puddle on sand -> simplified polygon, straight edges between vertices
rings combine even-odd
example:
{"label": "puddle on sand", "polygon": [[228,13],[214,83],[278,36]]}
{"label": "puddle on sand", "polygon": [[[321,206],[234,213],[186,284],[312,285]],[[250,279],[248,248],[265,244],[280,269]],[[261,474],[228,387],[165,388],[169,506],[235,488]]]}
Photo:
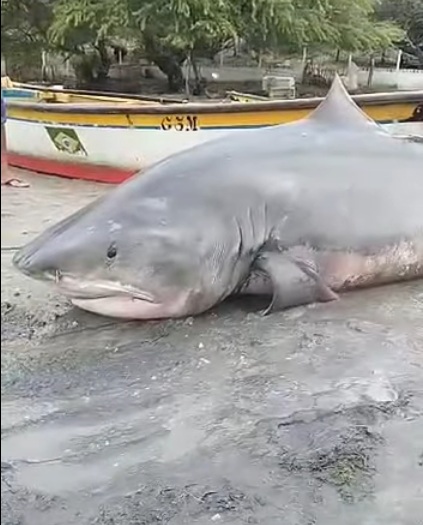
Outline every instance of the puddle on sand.
{"label": "puddle on sand", "polygon": [[[115,447],[108,442],[104,445],[108,451],[96,452],[94,458],[87,458],[83,461],[72,459],[72,449],[64,449],[61,454],[56,460],[46,461],[28,460],[32,463],[15,461],[19,466],[19,481],[31,490],[44,492],[55,495],[62,495],[68,492],[91,491],[99,492],[114,480],[123,477],[134,468],[141,469],[143,464],[151,462],[165,463],[175,461],[196,448],[204,436],[201,430],[189,428],[185,425],[170,432],[163,429],[148,436],[144,436],[133,443],[122,443],[119,447]],[[43,430],[39,436],[30,434],[25,437],[26,443],[18,442],[11,446],[6,442],[1,445],[5,448],[5,452],[24,452],[28,440],[39,440],[41,436],[46,445],[56,440],[48,441],[48,437]],[[77,429],[63,429],[69,441],[77,439]]]}
{"label": "puddle on sand", "polygon": [[[73,414],[61,413],[58,418],[45,422],[41,421],[27,426],[17,433],[13,432],[2,440],[2,460],[16,466],[19,482],[34,491],[41,491],[56,495],[84,490],[98,491],[100,487],[121,476],[133,468],[139,468],[145,463],[152,462],[163,463],[174,462],[196,449],[205,437],[204,429],[191,425],[191,420],[196,417],[196,411],[205,409],[188,403],[184,395],[172,402],[172,409],[165,405],[151,409],[136,406],[133,399],[128,400],[127,392],[122,391],[118,402],[120,410],[106,419],[101,408],[97,417],[95,407],[90,408],[92,416],[91,421],[87,421],[83,414],[84,402],[76,411],[74,402],[69,404],[74,407]],[[89,403],[96,403],[95,398]]]}

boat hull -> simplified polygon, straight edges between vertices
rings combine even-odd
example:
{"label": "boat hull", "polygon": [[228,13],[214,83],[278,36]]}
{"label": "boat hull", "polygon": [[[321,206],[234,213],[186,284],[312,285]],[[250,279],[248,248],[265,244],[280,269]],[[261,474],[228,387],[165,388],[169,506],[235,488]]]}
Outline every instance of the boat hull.
{"label": "boat hull", "polygon": [[[136,100],[125,103],[70,104],[51,104],[36,102],[25,102],[9,99],[7,106],[8,119],[6,126],[8,150],[8,160],[11,165],[47,174],[116,184],[122,182],[137,172],[170,155],[225,134],[229,135],[235,131],[291,122],[305,117],[319,103],[318,99],[271,102],[203,104],[166,104],[137,105]],[[397,133],[423,135],[423,91],[410,97],[381,96],[362,103],[363,109],[374,119]]]}

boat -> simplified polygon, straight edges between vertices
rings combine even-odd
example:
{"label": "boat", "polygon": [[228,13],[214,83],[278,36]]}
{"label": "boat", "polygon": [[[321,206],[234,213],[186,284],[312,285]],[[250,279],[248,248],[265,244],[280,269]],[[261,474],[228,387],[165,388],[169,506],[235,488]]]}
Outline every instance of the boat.
{"label": "boat", "polygon": [[[321,97],[289,100],[249,100],[248,103],[230,101],[195,102],[133,95],[79,91],[14,83],[2,89],[7,108],[6,132],[9,165],[45,174],[117,184],[165,157],[227,133],[229,141],[231,132],[292,122],[306,116],[321,102]],[[401,133],[423,135],[423,90],[413,91],[357,95],[353,98],[371,118],[382,124],[402,125]]]}

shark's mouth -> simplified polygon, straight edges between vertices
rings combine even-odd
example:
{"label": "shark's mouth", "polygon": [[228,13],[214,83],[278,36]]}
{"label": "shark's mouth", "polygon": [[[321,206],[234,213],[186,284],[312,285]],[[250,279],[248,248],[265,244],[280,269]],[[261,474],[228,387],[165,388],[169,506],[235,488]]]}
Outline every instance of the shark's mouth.
{"label": "shark's mouth", "polygon": [[184,291],[170,295],[166,299],[155,297],[150,293],[133,286],[113,281],[90,279],[81,279],[74,276],[60,274],[53,278],[59,292],[66,296],[75,306],[89,312],[105,316],[124,319],[136,319],[140,320],[159,319],[171,317],[179,317],[186,314],[189,294]]}
{"label": "shark's mouth", "polygon": [[97,279],[88,280],[69,275],[56,272],[54,279],[55,284],[59,291],[73,301],[80,301],[114,298],[118,297],[141,301],[154,304],[156,301],[152,294],[146,291],[137,288],[131,285],[120,283],[116,281]]}

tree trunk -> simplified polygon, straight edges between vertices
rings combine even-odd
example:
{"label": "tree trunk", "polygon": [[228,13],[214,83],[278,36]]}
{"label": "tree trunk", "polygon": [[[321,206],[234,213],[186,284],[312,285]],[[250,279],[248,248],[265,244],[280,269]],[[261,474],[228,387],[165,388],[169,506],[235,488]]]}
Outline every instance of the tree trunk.
{"label": "tree trunk", "polygon": [[386,52],[384,49],[381,54],[381,65],[384,66],[386,62]]}
{"label": "tree trunk", "polygon": [[159,42],[151,35],[145,32],[144,39],[145,49],[149,59],[158,66],[161,71],[167,76],[168,81],[168,85],[170,92],[179,92],[183,90],[184,86],[184,78],[181,65],[186,57],[180,53],[172,53],[172,51],[163,49]]}
{"label": "tree trunk", "polygon": [[78,87],[82,85],[89,84],[94,81],[94,71],[92,56],[87,55],[84,53],[79,53],[71,57],[71,63],[75,73],[77,85]]}
{"label": "tree trunk", "polygon": [[100,61],[100,66],[97,73],[97,79],[101,81],[108,78],[111,62],[107,48],[104,40],[100,40],[97,45],[96,49],[99,55]]}
{"label": "tree trunk", "polygon": [[420,47],[410,40],[412,46],[415,52],[420,64],[421,68],[423,68],[423,52]]}
{"label": "tree trunk", "polygon": [[205,94],[206,90],[206,83],[201,77],[200,72],[195,58],[192,54],[191,57],[191,64],[193,69],[194,75],[194,83],[193,94],[197,96],[201,96]]}

